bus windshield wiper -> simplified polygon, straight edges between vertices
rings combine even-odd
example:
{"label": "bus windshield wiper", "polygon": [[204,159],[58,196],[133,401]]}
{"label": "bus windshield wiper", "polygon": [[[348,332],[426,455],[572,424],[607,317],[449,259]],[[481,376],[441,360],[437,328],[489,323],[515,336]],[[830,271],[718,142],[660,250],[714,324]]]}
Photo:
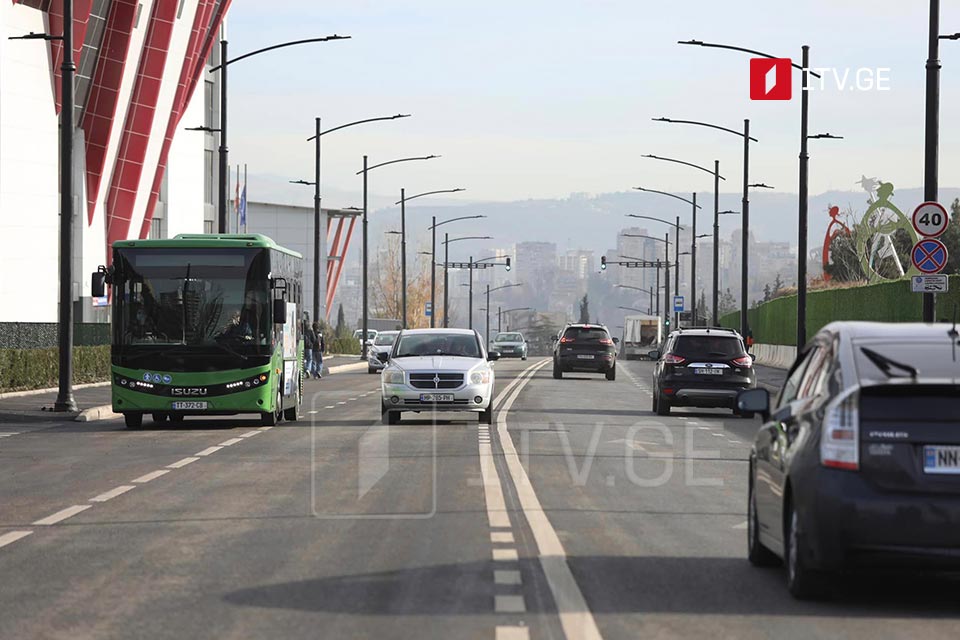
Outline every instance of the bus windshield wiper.
{"label": "bus windshield wiper", "polygon": [[916,378],[918,374],[918,370],[911,366],[891,359],[873,350],[866,347],[860,347],[861,352],[880,370],[889,377],[895,377],[891,369],[898,369],[904,371],[912,378]]}
{"label": "bus windshield wiper", "polygon": [[219,338],[211,344],[215,346],[222,350],[243,360],[248,360],[248,356],[245,355],[227,346],[221,342],[224,338]]}

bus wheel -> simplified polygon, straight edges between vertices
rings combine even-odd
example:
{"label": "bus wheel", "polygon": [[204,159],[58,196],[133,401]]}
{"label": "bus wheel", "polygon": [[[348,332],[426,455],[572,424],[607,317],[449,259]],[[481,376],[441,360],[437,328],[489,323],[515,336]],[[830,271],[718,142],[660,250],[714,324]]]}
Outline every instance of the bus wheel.
{"label": "bus wheel", "polygon": [[275,401],[275,406],[274,411],[261,413],[261,424],[264,426],[275,426],[282,418],[283,413],[282,406],[282,394],[278,385],[277,395]]}
{"label": "bus wheel", "polygon": [[288,421],[296,421],[298,417],[299,408],[302,403],[302,375],[298,380],[295,401],[295,405],[292,407],[284,410],[283,414],[283,418]]}
{"label": "bus wheel", "polygon": [[134,413],[128,412],[123,414],[126,427],[129,429],[137,429],[141,427],[143,419],[143,414],[139,413]]}
{"label": "bus wheel", "polygon": [[162,413],[153,413],[152,418],[153,422],[157,423],[161,423],[165,422],[168,416]]}

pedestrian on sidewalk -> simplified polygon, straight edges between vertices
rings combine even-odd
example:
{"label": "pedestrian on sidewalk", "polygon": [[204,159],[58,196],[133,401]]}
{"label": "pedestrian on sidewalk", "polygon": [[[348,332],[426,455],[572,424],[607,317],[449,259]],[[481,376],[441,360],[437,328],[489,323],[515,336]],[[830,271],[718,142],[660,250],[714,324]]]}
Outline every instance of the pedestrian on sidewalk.
{"label": "pedestrian on sidewalk", "polygon": [[304,321],[303,335],[304,339],[304,364],[306,377],[309,378],[314,370],[314,365],[313,361],[317,338],[315,331],[307,321]]}
{"label": "pedestrian on sidewalk", "polygon": [[315,337],[313,348],[312,360],[314,377],[318,379],[322,378],[323,356],[323,351],[325,347],[325,343],[319,322],[315,321],[312,327]]}

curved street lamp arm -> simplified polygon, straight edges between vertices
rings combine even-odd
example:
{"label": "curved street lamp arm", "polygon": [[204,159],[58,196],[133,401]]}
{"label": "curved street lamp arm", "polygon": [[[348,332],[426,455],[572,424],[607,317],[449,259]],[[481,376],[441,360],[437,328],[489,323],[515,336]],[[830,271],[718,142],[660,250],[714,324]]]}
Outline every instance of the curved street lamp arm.
{"label": "curved street lamp arm", "polygon": [[452,238],[445,241],[440,241],[445,243],[450,242],[465,240],[489,240],[493,238],[489,236],[468,236],[464,237]]}
{"label": "curved street lamp arm", "polygon": [[270,46],[244,54],[231,60],[224,62],[210,69],[211,73],[218,71],[221,67],[228,66],[235,63],[258,54],[277,49],[289,47],[302,44],[317,42],[325,42],[329,41],[351,39],[351,36],[342,36],[335,34],[334,35],[317,38],[306,39],[288,42]]}
{"label": "curved street lamp arm", "polygon": [[[402,162],[421,160],[427,160],[442,157],[438,155],[428,155],[430,156],[411,157],[398,159],[385,162],[367,167],[366,171],[368,172],[374,169],[385,166]],[[354,175],[360,175],[364,173],[364,170],[360,170]]]}
{"label": "curved street lamp arm", "polygon": [[514,287],[522,286],[525,284],[521,282],[522,283],[519,283],[503,285],[490,289],[489,292],[492,293],[498,290]]}
{"label": "curved street lamp arm", "polygon": [[432,229],[443,225],[449,223],[462,220],[473,219],[486,218],[486,216],[482,214],[478,215],[474,215],[457,217],[439,222],[434,225],[428,226],[427,229]]}
{"label": "curved street lamp arm", "polygon": [[453,193],[467,190],[464,188],[455,188],[453,189],[435,190],[422,193],[411,196],[409,196],[394,203],[396,205],[421,197],[431,195],[445,193]]}
{"label": "curved street lamp arm", "polygon": [[[692,45],[710,48],[715,48],[731,50],[752,54],[761,57],[772,59],[783,58],[780,56],[776,56],[762,52],[750,49],[729,45],[713,43],[708,43],[697,40],[692,40],[688,41],[678,41],[678,44],[685,45]],[[791,66],[799,70],[804,70],[802,66],[791,61]],[[820,75],[808,69],[808,72],[815,77],[820,78]]]}
{"label": "curved street lamp arm", "polygon": [[655,193],[672,197],[688,204],[696,206],[697,209],[702,209],[701,205],[694,205],[693,201],[682,197],[672,193],[639,187],[633,187],[634,189],[646,192]]}
{"label": "curved street lamp arm", "polygon": [[[327,130],[323,131],[319,134],[321,137],[329,133],[353,126],[366,123],[381,121],[392,120],[402,118],[410,117],[412,114],[398,114],[391,116],[379,117],[360,120],[337,126]],[[308,138],[307,141],[311,141],[317,138],[316,134]]]}
{"label": "curved street lamp arm", "polygon": [[[627,217],[630,217],[662,222],[676,228],[678,225],[674,222],[669,221],[654,217],[637,214],[626,214]],[[679,229],[685,229],[684,225],[679,225]]]}
{"label": "curved street lamp arm", "polygon": [[654,240],[659,242],[663,242],[669,245],[670,241],[666,239],[653,236],[646,235],[640,234],[621,234],[622,237],[639,238]]}
{"label": "curved street lamp arm", "polygon": [[[647,154],[640,157],[671,162],[695,168],[705,172],[711,175],[715,175],[714,171],[698,165],[677,159],[668,158],[650,154]],[[720,180],[726,180],[723,176],[716,174]]]}
{"label": "curved street lamp arm", "polygon": [[[727,132],[738,136],[742,138],[745,137],[743,133],[738,131],[717,125],[697,121],[685,120],[679,120],[662,117],[660,118],[652,118],[653,121],[672,123],[687,124],[702,126]],[[751,136],[749,139],[754,142],[760,142]]]}

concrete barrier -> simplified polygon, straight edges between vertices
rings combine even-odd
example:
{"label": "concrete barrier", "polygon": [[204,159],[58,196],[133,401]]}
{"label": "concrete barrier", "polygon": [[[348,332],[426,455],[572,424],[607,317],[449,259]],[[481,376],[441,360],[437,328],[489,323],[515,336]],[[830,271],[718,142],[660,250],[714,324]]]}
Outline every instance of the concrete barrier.
{"label": "concrete barrier", "polygon": [[783,369],[788,369],[793,363],[796,357],[796,347],[788,345],[774,345],[755,343],[750,351],[756,356],[757,364]]}

